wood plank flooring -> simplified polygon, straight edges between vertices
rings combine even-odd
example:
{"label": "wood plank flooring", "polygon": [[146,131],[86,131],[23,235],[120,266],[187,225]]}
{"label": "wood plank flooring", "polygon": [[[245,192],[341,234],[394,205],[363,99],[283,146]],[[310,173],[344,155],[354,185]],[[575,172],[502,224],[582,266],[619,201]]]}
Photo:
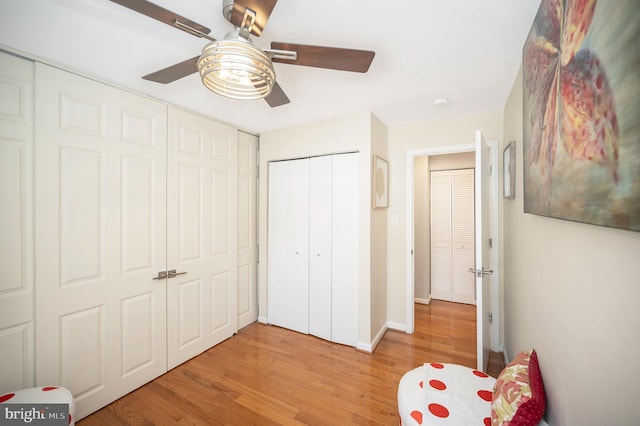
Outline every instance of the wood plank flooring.
{"label": "wood plank flooring", "polygon": [[476,360],[475,306],[436,301],[429,305],[416,304],[414,334],[392,331],[386,333],[373,355],[357,351],[353,348],[333,343],[277,327],[255,323],[239,331],[237,335],[216,346],[80,421],[78,426],[111,425],[292,425],[296,424],[321,425],[398,425],[396,392],[400,378],[407,371],[427,362],[457,363],[474,368]]}

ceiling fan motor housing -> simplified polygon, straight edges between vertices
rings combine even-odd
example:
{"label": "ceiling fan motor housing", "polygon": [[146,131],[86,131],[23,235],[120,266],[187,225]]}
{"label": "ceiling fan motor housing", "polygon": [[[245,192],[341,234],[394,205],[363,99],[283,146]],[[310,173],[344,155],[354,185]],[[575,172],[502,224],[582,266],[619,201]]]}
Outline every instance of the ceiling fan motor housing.
{"label": "ceiling fan motor housing", "polygon": [[231,16],[233,9],[234,4],[234,0],[223,0],[222,12],[225,19],[229,22],[231,22]]}

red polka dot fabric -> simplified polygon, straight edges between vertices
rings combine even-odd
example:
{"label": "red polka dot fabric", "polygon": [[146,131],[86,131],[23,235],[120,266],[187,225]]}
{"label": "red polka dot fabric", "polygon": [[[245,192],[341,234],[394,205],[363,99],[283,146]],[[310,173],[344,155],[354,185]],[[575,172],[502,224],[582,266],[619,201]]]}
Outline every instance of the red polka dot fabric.
{"label": "red polka dot fabric", "polygon": [[401,425],[408,426],[431,425],[491,425],[491,411],[492,391],[496,379],[474,369],[454,364],[428,363],[408,372],[401,379],[398,390],[398,405]]}

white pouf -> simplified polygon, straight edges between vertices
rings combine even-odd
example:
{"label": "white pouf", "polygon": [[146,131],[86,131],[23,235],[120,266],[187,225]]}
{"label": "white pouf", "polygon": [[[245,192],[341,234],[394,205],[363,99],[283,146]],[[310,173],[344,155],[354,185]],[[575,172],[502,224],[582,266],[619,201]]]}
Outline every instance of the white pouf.
{"label": "white pouf", "polygon": [[431,425],[491,425],[491,404],[493,388],[496,380],[482,372],[461,365],[451,364],[428,363],[406,373],[400,380],[398,391],[398,407],[400,418],[400,424],[404,426]]}

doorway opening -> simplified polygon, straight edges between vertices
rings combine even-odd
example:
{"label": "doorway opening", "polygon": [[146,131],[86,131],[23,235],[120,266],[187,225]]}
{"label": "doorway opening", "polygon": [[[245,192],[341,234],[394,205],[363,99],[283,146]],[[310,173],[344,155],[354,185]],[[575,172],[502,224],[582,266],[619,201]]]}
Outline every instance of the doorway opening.
{"label": "doorway opening", "polygon": [[[411,150],[407,151],[407,228],[406,232],[407,238],[407,268],[406,306],[407,320],[407,333],[413,333],[414,327],[414,302],[429,302],[429,295],[416,297],[415,280],[415,265],[416,261],[415,250],[416,246],[415,197],[415,164],[417,158],[439,156],[449,154],[476,153],[476,144],[466,144]],[[500,347],[499,320],[500,316],[499,307],[498,244],[499,240],[498,233],[498,144],[495,140],[487,143],[489,150],[490,172],[489,181],[489,203],[491,238],[490,247],[491,269],[495,272],[491,277],[489,288],[490,292],[490,307],[491,316],[490,333],[491,349],[498,352]],[[429,274],[431,266],[429,264]],[[490,321],[488,317],[485,321]]]}

